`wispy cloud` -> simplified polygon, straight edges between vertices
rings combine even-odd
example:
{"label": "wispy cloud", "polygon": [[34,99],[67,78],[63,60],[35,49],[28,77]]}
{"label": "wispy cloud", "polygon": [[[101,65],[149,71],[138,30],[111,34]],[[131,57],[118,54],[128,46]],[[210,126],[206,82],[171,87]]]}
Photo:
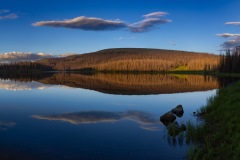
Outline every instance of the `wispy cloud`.
{"label": "wispy cloud", "polygon": [[42,26],[59,27],[70,28],[74,29],[91,30],[99,31],[108,30],[114,30],[126,27],[126,24],[123,22],[119,20],[111,21],[113,20],[105,20],[100,18],[88,17],[83,16],[75,18],[69,20],[57,21],[43,21],[34,23],[33,26]]}
{"label": "wispy cloud", "polygon": [[159,131],[161,129],[159,127],[155,126],[141,125],[143,126],[139,127],[145,130],[152,131]]}
{"label": "wispy cloud", "polygon": [[82,16],[71,19],[62,20],[44,21],[40,21],[32,24],[33,26],[37,26],[60,27],[74,29],[79,29],[89,31],[99,31],[116,30],[123,29],[123,28],[127,29],[132,32],[145,32],[150,30],[161,24],[162,24],[170,22],[172,21],[170,20],[165,19],[162,17],[168,14],[165,12],[155,12],[148,14],[142,16],[146,19],[139,22],[131,24],[129,24],[123,21],[119,20],[107,20],[99,18]]}
{"label": "wispy cloud", "polygon": [[12,127],[13,127],[17,124],[14,122],[4,122],[0,121],[0,131],[5,131]]}
{"label": "wispy cloud", "polygon": [[2,14],[10,12],[10,10],[0,10],[0,14]]}
{"label": "wispy cloud", "polygon": [[235,34],[227,33],[223,33],[221,34],[216,34],[217,36],[225,38],[234,37],[240,36],[240,34]]}
{"label": "wispy cloud", "polygon": [[224,24],[231,25],[235,25],[240,26],[240,22],[227,22]]}
{"label": "wispy cloud", "polygon": [[147,18],[151,17],[159,17],[164,16],[168,14],[167,12],[152,12],[154,13],[150,13],[142,16]]}
{"label": "wispy cloud", "polygon": [[[225,42],[221,44],[222,49],[229,49],[234,48],[238,46],[240,46],[240,34],[238,33],[224,33],[220,34],[216,34],[217,36],[225,38],[228,38],[226,42],[225,40]],[[227,22],[224,24],[229,25],[233,25],[240,26],[240,22],[236,21],[234,22]]]}
{"label": "wispy cloud", "polygon": [[172,45],[177,45],[177,43],[173,41],[169,43]]}
{"label": "wispy cloud", "polygon": [[221,47],[226,49],[227,48],[234,48],[238,46],[240,46],[240,36],[238,36],[234,38],[224,42],[221,46]]}
{"label": "wispy cloud", "polygon": [[118,40],[127,40],[136,39],[136,37],[119,37],[114,39]]}
{"label": "wispy cloud", "polygon": [[141,21],[134,24],[129,25],[130,31],[137,33],[146,32],[151,30],[155,28],[160,24],[164,24],[172,21],[170,20],[169,20],[158,18],[148,18],[146,19]]}
{"label": "wispy cloud", "polygon": [[9,19],[14,19],[18,18],[18,15],[15,13],[11,13],[10,10],[0,10],[0,20]]}
{"label": "wispy cloud", "polygon": [[169,13],[166,12],[152,12],[154,13],[150,13],[142,16],[145,18],[145,19],[139,22],[135,23],[129,25],[129,28],[131,32],[140,33],[149,31],[156,28],[158,26],[162,24],[163,24],[171,22],[171,20],[166,19],[162,18]]}

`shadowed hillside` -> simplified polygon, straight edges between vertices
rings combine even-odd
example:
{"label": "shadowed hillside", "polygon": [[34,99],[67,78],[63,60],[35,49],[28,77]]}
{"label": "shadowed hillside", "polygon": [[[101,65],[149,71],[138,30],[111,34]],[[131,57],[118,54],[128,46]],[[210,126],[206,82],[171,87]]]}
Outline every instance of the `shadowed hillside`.
{"label": "shadowed hillside", "polygon": [[216,70],[219,62],[219,56],[210,54],[202,53],[198,53],[181,51],[154,49],[125,48],[122,49],[108,49],[86,54],[76,55],[70,56],[63,58],[54,58],[44,59],[36,62],[44,66],[48,66],[55,70],[83,70],[81,69],[104,71],[159,71],[182,70]]}

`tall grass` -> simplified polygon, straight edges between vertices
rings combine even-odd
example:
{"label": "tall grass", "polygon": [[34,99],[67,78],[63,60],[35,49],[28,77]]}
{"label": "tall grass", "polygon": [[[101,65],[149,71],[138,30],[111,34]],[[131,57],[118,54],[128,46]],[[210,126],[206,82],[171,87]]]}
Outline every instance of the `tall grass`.
{"label": "tall grass", "polygon": [[240,82],[235,84],[226,88],[220,89],[216,96],[209,99],[207,105],[203,107],[197,111],[199,115],[201,115],[204,120],[204,124],[194,125],[189,122],[187,126],[187,142],[193,145],[189,151],[188,155],[188,159],[223,159],[233,159],[240,160]]}

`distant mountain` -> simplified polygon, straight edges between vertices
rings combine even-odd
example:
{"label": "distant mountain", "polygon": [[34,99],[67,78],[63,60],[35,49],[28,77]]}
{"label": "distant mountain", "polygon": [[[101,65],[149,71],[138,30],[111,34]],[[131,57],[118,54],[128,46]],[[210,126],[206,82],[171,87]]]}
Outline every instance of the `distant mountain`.
{"label": "distant mountain", "polygon": [[65,57],[70,55],[74,55],[69,53],[66,54],[56,55],[41,53],[24,52],[7,52],[9,53],[0,54],[0,63],[18,62],[23,61],[30,61],[32,62],[46,58],[52,58]]}
{"label": "distant mountain", "polygon": [[211,54],[181,51],[170,50],[154,49],[132,48],[117,48],[115,49],[108,49],[90,53],[85,54],[73,55],[62,58],[49,58],[37,61],[38,64],[52,68],[54,70],[73,70],[92,69],[100,71],[158,71],[181,70],[213,70],[217,69],[219,62],[219,56]]}
{"label": "distant mountain", "polygon": [[9,53],[0,54],[0,62],[5,63],[11,62],[28,61],[35,61],[46,58],[51,58],[55,57],[49,54],[39,53],[34,54],[36,53],[26,52],[7,52]]}

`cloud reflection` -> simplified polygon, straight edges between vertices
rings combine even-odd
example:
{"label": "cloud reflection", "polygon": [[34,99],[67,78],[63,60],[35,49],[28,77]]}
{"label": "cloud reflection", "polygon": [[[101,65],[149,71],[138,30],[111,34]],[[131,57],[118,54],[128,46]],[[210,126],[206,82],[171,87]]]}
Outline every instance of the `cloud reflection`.
{"label": "cloud reflection", "polygon": [[1,80],[0,78],[0,89],[8,90],[13,91],[30,90],[36,89],[43,90],[43,89],[51,87],[51,85],[48,85],[37,82],[31,81],[33,82],[23,82],[17,81],[5,80]]}
{"label": "cloud reflection", "polygon": [[69,113],[60,114],[52,115],[37,115],[31,116],[34,118],[44,120],[49,120],[66,122],[77,125],[83,124],[87,124],[105,122],[111,122],[111,123],[122,120],[130,120],[138,123],[141,124],[140,128],[153,131],[159,130],[159,126],[155,125],[160,123],[158,119],[152,114],[146,112],[140,111],[135,111],[117,112],[97,111],[85,111],[87,112]]}
{"label": "cloud reflection", "polygon": [[18,18],[18,15],[15,13],[11,13],[10,10],[0,10],[0,20],[10,19],[14,19]]}
{"label": "cloud reflection", "polygon": [[5,131],[9,128],[13,127],[17,124],[14,122],[1,122],[0,120],[0,131]]}

